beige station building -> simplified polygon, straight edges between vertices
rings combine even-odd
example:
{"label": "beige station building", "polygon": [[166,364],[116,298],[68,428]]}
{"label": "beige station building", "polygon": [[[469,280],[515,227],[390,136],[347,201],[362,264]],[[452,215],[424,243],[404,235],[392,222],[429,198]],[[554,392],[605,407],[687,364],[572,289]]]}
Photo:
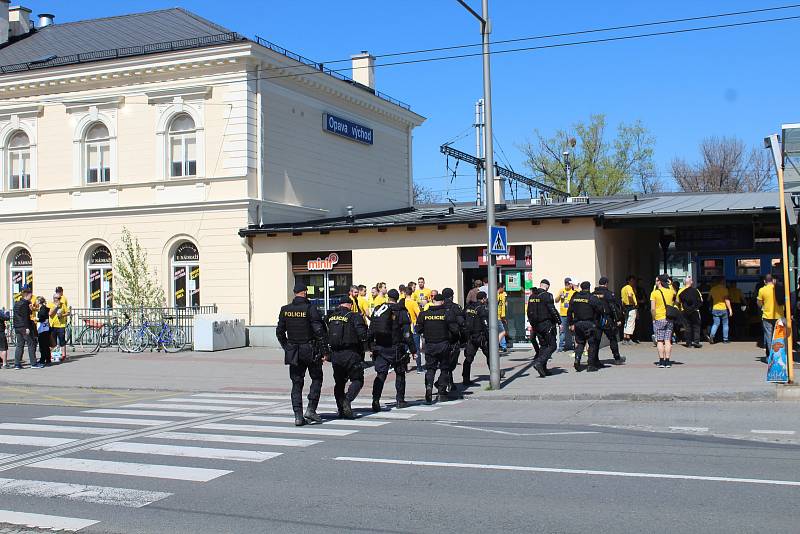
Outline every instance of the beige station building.
{"label": "beige station building", "polygon": [[249,320],[253,303],[263,299],[252,293],[259,274],[250,269],[251,245],[236,234],[240,228],[272,221],[295,221],[344,215],[354,195],[377,209],[407,208],[412,202],[411,151],[412,130],[424,121],[406,105],[374,90],[373,58],[367,52],[353,55],[355,81],[260,38],[249,39],[185,10],[173,9],[66,23],[49,14],[33,21],[29,9],[0,0],[0,280],[0,302],[7,307],[24,284],[33,285],[34,293],[49,296],[57,285],[63,286],[73,307],[103,309],[113,306],[113,258],[123,227],[127,227],[143,246],[172,306],[218,305],[219,310]]}

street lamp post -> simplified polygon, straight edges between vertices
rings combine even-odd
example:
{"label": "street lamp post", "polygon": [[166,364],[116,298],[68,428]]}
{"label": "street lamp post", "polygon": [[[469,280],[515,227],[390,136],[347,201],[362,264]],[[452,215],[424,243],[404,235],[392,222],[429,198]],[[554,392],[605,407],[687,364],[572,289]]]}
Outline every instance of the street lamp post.
{"label": "street lamp post", "polygon": [[489,253],[492,247],[491,238],[491,227],[495,225],[495,184],[496,180],[493,155],[492,104],[490,62],[490,40],[491,26],[489,16],[488,0],[482,0],[482,11],[480,15],[467,4],[465,0],[456,0],[481,23],[483,70],[484,125],[485,131],[484,139],[485,155],[484,169],[486,174],[485,189],[487,224],[486,233],[488,282],[489,322],[490,379],[491,389],[500,389],[498,310],[498,300],[497,289],[498,285],[497,268],[493,255]]}

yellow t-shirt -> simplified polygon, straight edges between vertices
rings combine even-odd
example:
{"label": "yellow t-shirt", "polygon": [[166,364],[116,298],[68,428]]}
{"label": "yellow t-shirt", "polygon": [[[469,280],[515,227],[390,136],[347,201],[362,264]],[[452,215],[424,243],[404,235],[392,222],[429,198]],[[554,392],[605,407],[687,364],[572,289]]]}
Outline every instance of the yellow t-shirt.
{"label": "yellow t-shirt", "polygon": [[357,298],[358,303],[358,307],[361,314],[368,318],[370,315],[370,307],[368,297],[359,295]]}
{"label": "yellow t-shirt", "polygon": [[758,302],[761,306],[762,312],[762,318],[771,320],[781,318],[785,312],[784,307],[776,303],[775,298],[775,288],[773,284],[768,284],[759,289],[757,297]]}
{"label": "yellow t-shirt", "polygon": [[506,305],[507,293],[503,292],[504,293],[498,293],[498,318],[503,320],[506,316]]}
{"label": "yellow t-shirt", "polygon": [[656,289],[651,293],[650,298],[655,305],[655,313],[652,320],[662,320],[666,319],[666,305],[674,305],[675,301],[675,293],[673,289],[669,288],[662,289]]}
{"label": "yellow t-shirt", "polygon": [[405,307],[409,314],[411,319],[412,325],[416,325],[418,315],[420,314],[420,308],[417,302],[411,298],[404,298]]}
{"label": "yellow t-shirt", "polygon": [[622,288],[621,293],[621,300],[623,305],[628,306],[637,306],[638,304],[635,292],[631,285],[627,284]]}
{"label": "yellow t-shirt", "polygon": [[710,298],[713,304],[712,310],[717,311],[724,311],[728,309],[725,302],[726,299],[730,300],[730,294],[727,287],[719,284],[712,287],[710,291]]}
{"label": "yellow t-shirt", "polygon": [[[66,297],[62,296],[60,300],[61,308],[54,315],[49,318],[50,328],[66,328],[70,309]],[[55,302],[48,302],[48,308],[52,311],[56,306]]]}
{"label": "yellow t-shirt", "polygon": [[431,291],[428,287],[421,289],[417,289],[412,293],[411,298],[418,303],[423,299],[429,302],[431,299]]}
{"label": "yellow t-shirt", "polygon": [[562,317],[566,317],[570,302],[572,297],[576,291],[573,289],[566,289],[562,290],[565,294],[564,298],[560,300],[559,307],[559,312]]}
{"label": "yellow t-shirt", "polygon": [[379,307],[383,304],[387,302],[386,296],[378,295],[376,296],[371,298],[370,301],[370,309],[373,311]]}

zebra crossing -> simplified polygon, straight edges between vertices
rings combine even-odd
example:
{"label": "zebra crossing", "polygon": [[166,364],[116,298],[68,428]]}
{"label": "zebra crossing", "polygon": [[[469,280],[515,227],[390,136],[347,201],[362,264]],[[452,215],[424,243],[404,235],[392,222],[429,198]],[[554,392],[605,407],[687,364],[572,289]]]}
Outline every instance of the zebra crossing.
{"label": "zebra crossing", "polygon": [[[197,393],[171,397],[149,402],[136,402],[112,408],[89,408],[74,415],[52,414],[21,422],[0,422],[0,523],[42,529],[75,532],[112,519],[114,507],[142,508],[170,497],[186,485],[208,483],[233,473],[244,464],[272,460],[292,451],[318,445],[329,439],[344,439],[364,430],[377,429],[394,421],[407,420],[440,409],[443,405],[413,405],[401,410],[388,407],[382,412],[372,414],[370,402],[362,401],[353,402],[354,412],[360,416],[353,420],[328,419],[321,425],[294,426],[294,416],[287,395],[239,393]],[[71,503],[68,508],[45,506],[44,510],[69,510],[68,516],[42,513],[42,498]],[[323,396],[317,410],[324,416],[336,413],[335,399]]]}

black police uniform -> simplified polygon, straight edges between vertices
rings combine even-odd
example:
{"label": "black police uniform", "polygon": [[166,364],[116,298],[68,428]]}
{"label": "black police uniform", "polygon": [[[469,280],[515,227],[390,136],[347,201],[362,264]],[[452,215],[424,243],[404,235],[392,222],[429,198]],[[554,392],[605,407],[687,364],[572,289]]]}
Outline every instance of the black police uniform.
{"label": "black police uniform", "polygon": [[440,371],[438,380],[436,384],[439,396],[443,398],[447,395],[448,387],[452,381],[451,375],[452,371],[452,345],[459,339],[459,326],[454,312],[443,305],[438,305],[421,312],[417,319],[416,332],[425,338],[425,370],[426,402],[430,402],[432,398],[432,392],[436,370]]}
{"label": "black police uniform", "polygon": [[609,340],[609,344],[614,360],[618,363],[623,361],[619,351],[618,334],[619,327],[618,323],[622,321],[622,307],[615,294],[605,286],[597,286],[593,293],[600,301],[603,309],[600,325],[600,339],[604,333]]}
{"label": "black police uniform", "polygon": [[308,396],[308,410],[305,415],[312,413],[315,415],[321,392],[323,376],[322,360],[326,338],[325,328],[319,309],[306,298],[297,296],[291,303],[281,308],[279,315],[276,333],[278,340],[285,352],[285,364],[289,366],[289,375],[292,382],[291,401],[297,424],[302,424],[303,413],[302,396],[305,374],[307,370],[311,380],[311,384]]}
{"label": "black police uniform", "polygon": [[603,310],[602,305],[598,298],[588,291],[582,290],[573,295],[568,310],[568,322],[570,326],[574,326],[575,340],[576,344],[574,369],[580,371],[580,361],[585,347],[588,342],[588,371],[594,371],[600,367],[598,356],[600,337],[599,323]]}
{"label": "black police uniform", "polygon": [[700,347],[701,331],[702,321],[700,311],[703,301],[701,293],[695,286],[683,289],[678,296],[686,326],[685,341],[687,345],[691,344],[696,347]]}
{"label": "black police uniform", "polygon": [[542,377],[547,376],[547,362],[557,347],[556,325],[560,323],[560,315],[555,306],[553,296],[543,288],[536,288],[532,292],[528,302],[527,311],[527,316],[540,347],[533,362],[533,366]]}
{"label": "black police uniform", "polygon": [[[374,411],[380,411],[380,399],[389,369],[393,368],[395,372],[396,398],[398,404],[405,404],[405,397],[406,365],[408,360],[407,351],[416,356],[416,348],[412,334],[410,317],[405,307],[396,303],[387,303],[374,310],[368,332],[368,339],[374,348],[373,353],[375,357],[374,366],[376,373],[372,391],[373,403],[372,407]],[[376,331],[377,325],[382,323],[375,315],[390,313],[389,333],[383,334]]]}
{"label": "black police uniform", "polygon": [[458,365],[458,362],[461,350],[461,346],[466,340],[467,335],[466,330],[466,323],[464,311],[459,304],[453,302],[452,298],[446,298],[442,307],[450,311],[455,318],[458,328],[458,335],[452,340],[450,350],[449,371],[448,375],[449,381],[446,385],[448,391],[452,391],[455,389],[453,381],[453,373]]}
{"label": "black police uniform", "polygon": [[488,345],[489,333],[488,319],[489,315],[488,309],[485,304],[478,302],[468,304],[465,310],[465,323],[467,334],[467,340],[464,351],[465,359],[462,368],[463,386],[468,386],[472,384],[471,377],[471,366],[479,349],[484,353],[489,366],[489,349]]}
{"label": "black police uniform", "polygon": [[[340,306],[330,312],[326,320],[328,332],[328,340],[331,351],[331,361],[335,383],[334,393],[340,417],[353,418],[351,405],[362,388],[364,380],[364,345],[367,339],[367,326],[362,315],[343,306]],[[345,388],[349,379],[350,385],[345,395]]]}

